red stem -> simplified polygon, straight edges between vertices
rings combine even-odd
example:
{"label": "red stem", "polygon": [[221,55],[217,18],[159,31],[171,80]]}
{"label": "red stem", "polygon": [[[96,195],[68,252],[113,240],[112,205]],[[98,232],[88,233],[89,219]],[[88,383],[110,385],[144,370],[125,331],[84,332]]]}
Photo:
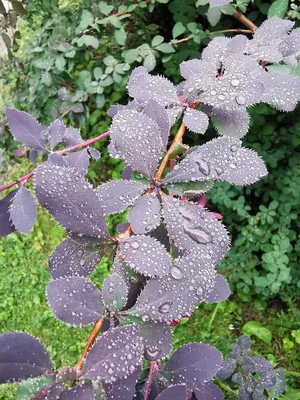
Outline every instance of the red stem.
{"label": "red stem", "polygon": [[[81,148],[86,147],[110,135],[110,132],[108,131],[94,138],[88,140],[84,142],[74,145],[62,150],[56,152],[56,154],[64,155],[73,151]],[[23,184],[27,182],[34,174],[35,169],[29,173],[14,181],[8,184],[7,184],[0,188],[0,192],[1,192],[19,183]]]}
{"label": "red stem", "polygon": [[148,397],[150,393],[150,389],[152,381],[153,375],[155,372],[157,368],[157,363],[155,361],[151,361],[150,369],[146,385],[146,390],[144,400],[148,400]]}

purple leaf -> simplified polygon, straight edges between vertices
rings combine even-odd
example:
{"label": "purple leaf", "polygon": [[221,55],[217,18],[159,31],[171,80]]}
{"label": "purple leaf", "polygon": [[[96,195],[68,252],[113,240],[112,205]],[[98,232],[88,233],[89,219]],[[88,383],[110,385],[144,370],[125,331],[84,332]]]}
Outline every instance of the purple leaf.
{"label": "purple leaf", "polygon": [[141,368],[139,365],[134,372],[126,377],[118,379],[113,383],[105,383],[103,384],[108,400],[131,400],[134,398],[135,388],[136,383],[141,373]]}
{"label": "purple leaf", "polygon": [[201,111],[189,108],[188,107],[184,115],[183,121],[187,128],[192,131],[197,133],[204,134],[208,128],[209,121],[207,115],[205,114]]}
{"label": "purple leaf", "polygon": [[82,113],[84,110],[84,108],[82,104],[80,103],[76,103],[72,105],[72,111],[75,113]]}
{"label": "purple leaf", "polygon": [[168,274],[171,266],[171,259],[164,246],[155,239],[144,235],[140,235],[138,236],[133,236],[128,239],[124,240],[120,243],[120,256],[130,268],[146,276],[153,277],[155,276],[162,277]]}
{"label": "purple leaf", "polygon": [[74,233],[101,238],[105,237],[107,231],[105,219],[99,198],[89,183],[83,179],[77,171],[73,169],[45,163],[36,170],[35,177],[36,188],[35,189],[39,203],[44,206],[63,227]]}
{"label": "purple leaf", "polygon": [[68,167],[68,162],[67,164],[66,158],[61,155],[56,153],[51,153],[53,154],[50,154],[47,161],[52,164],[55,165],[66,167]]}
{"label": "purple leaf", "polygon": [[229,166],[223,173],[219,175],[219,179],[223,180],[235,185],[248,185],[253,183],[257,181],[268,173],[264,162],[257,154],[257,153],[252,150],[244,148],[238,149],[238,151],[232,162]]}
{"label": "purple leaf", "polygon": [[10,217],[13,224],[17,230],[24,234],[28,234],[33,227],[36,219],[37,214],[36,209],[36,204],[35,200],[29,190],[22,186],[17,190],[16,194],[12,200],[9,211],[10,211]]}
{"label": "purple leaf", "polygon": [[217,377],[222,378],[220,379],[225,380],[231,377],[235,371],[237,363],[237,359],[227,358],[228,359],[224,360],[221,367],[217,373]]}
{"label": "purple leaf", "polygon": [[210,0],[210,7],[220,7],[228,4],[232,2],[232,0]]}
{"label": "purple leaf", "polygon": [[168,115],[164,107],[160,105],[160,104],[153,100],[149,100],[146,105],[144,109],[144,113],[154,121],[156,122],[160,129],[161,137],[163,142],[164,148],[164,150],[167,146],[168,142],[170,127],[170,125]]}
{"label": "purple leaf", "polygon": [[293,26],[294,22],[275,17],[274,18],[270,18],[264,21],[260,27],[256,30],[252,40],[250,41],[248,50],[252,56],[259,60],[267,61],[272,62],[280,62],[282,59],[282,54],[279,48],[280,43],[286,38],[289,31]]}
{"label": "purple leaf", "polygon": [[116,226],[116,230],[120,233],[122,233],[128,228],[130,224],[128,222],[124,222],[122,223],[121,223]]}
{"label": "purple leaf", "polygon": [[98,160],[101,158],[101,153],[96,149],[92,148],[88,148],[88,152],[91,158],[92,158],[97,161]]}
{"label": "purple leaf", "polygon": [[71,127],[69,127],[65,129],[65,131],[64,136],[61,142],[64,146],[71,146],[79,144],[83,142],[79,130],[76,130],[78,129]]}
{"label": "purple leaf", "polygon": [[163,374],[173,383],[186,384],[190,390],[195,387],[195,383],[199,384],[200,382],[204,383],[213,378],[222,365],[222,354],[215,348],[209,345],[198,343],[191,343],[181,347],[173,354],[163,370]]}
{"label": "purple leaf", "polygon": [[21,157],[25,155],[27,153],[28,149],[24,148],[18,148],[14,150],[13,155],[16,157]]}
{"label": "purple leaf", "polygon": [[220,179],[220,175],[226,170],[236,154],[241,145],[239,140],[232,137],[222,137],[210,141],[201,146],[194,146],[192,149],[180,163],[175,166],[174,170],[167,175],[164,179],[164,183],[175,182],[203,181],[214,179]]}
{"label": "purple leaf", "polygon": [[137,200],[130,210],[128,218],[132,229],[135,234],[142,234],[147,233],[151,231],[157,227],[160,223],[160,202],[158,198],[152,195],[156,196],[156,192],[152,192],[144,195]]}
{"label": "purple leaf", "polygon": [[259,375],[260,379],[259,381],[263,388],[270,388],[275,385],[276,381],[276,377],[272,366],[269,361],[265,358],[260,356],[256,356],[252,358],[249,358],[249,362],[244,362],[242,367],[244,372],[247,373],[256,373]]}
{"label": "purple leaf", "polygon": [[247,134],[249,128],[250,118],[248,113],[246,109],[240,109],[229,111],[225,109],[218,109],[214,108],[212,114],[213,122],[215,127],[220,134],[224,136],[231,136],[240,139]]}
{"label": "purple leaf", "polygon": [[47,298],[49,306],[57,317],[65,323],[75,326],[80,326],[87,325],[96,321],[101,318],[103,307],[101,301],[101,292],[92,283],[81,277],[72,277],[70,278],[64,278],[55,280],[50,282],[47,287]]}
{"label": "purple leaf", "polygon": [[219,221],[207,210],[195,204],[164,196],[163,201],[163,208],[168,231],[175,245],[180,251],[197,252],[212,259],[217,264],[224,258],[230,246],[230,241],[226,229],[223,224]]}
{"label": "purple leaf", "polygon": [[10,218],[10,213],[9,211],[12,200],[15,196],[19,189],[19,188],[11,191],[7,196],[0,200],[0,236],[4,237],[11,233],[15,231],[15,227],[12,224]]}
{"label": "purple leaf", "polygon": [[205,73],[193,76],[187,80],[184,93],[186,98],[190,101],[198,101],[202,103],[210,105],[217,108],[225,108],[228,110],[234,110],[240,108],[244,108],[259,102],[264,89],[264,85],[260,82],[259,77],[264,71],[260,65],[253,59],[248,56],[241,54],[234,54],[225,58],[222,63],[224,69],[224,73],[218,75],[218,66],[213,62],[202,62],[207,64],[205,68]]}
{"label": "purple leaf", "polygon": [[59,119],[57,119],[49,126],[48,131],[48,139],[50,150],[53,150],[62,140],[64,136],[66,128],[62,121]]}
{"label": "purple leaf", "polygon": [[92,382],[87,382],[70,389],[64,390],[61,394],[59,398],[59,400],[94,400],[95,398],[94,390],[93,389]]}
{"label": "purple leaf", "polygon": [[137,298],[141,291],[145,283],[146,279],[145,277],[139,274],[134,274],[132,270],[120,259],[120,253],[118,252],[115,257],[112,267],[112,271],[120,275],[127,284],[128,292],[128,296],[127,300],[126,309],[130,309],[136,302]]}
{"label": "purple leaf", "polygon": [[106,183],[98,187],[96,192],[99,197],[103,209],[106,214],[110,214],[120,212],[125,210],[129,206],[142,194],[147,190],[147,186],[139,182],[131,180],[115,180]]}
{"label": "purple leaf", "polygon": [[37,159],[39,155],[39,151],[35,149],[31,149],[33,150],[29,150],[27,154],[28,160],[31,162],[35,162]]}
{"label": "purple leaf", "polygon": [[85,175],[87,173],[89,165],[89,155],[87,149],[83,149],[83,150],[78,151],[67,155],[66,160],[69,166],[76,169],[80,172],[81,175]]}
{"label": "purple leaf", "polygon": [[231,38],[227,45],[226,44],[225,53],[226,55],[230,55],[234,54],[243,53],[247,52],[248,44],[249,46],[249,41],[245,35],[241,34],[239,35],[237,35]]}
{"label": "purple leaf", "polygon": [[159,394],[156,398],[156,400],[186,400],[187,396],[187,389],[186,385],[183,385],[179,384],[181,385],[176,385],[170,386]]}
{"label": "purple leaf", "polygon": [[214,266],[211,260],[202,257],[197,254],[186,257],[179,258],[175,260],[168,276],[157,279],[153,279],[148,282],[138,298],[136,304],[128,313],[134,315],[140,316],[145,320],[152,319],[158,321],[167,321],[175,319],[179,319],[189,313],[195,308],[196,304],[205,299],[214,288],[215,273]]}
{"label": "purple leaf", "polygon": [[299,76],[293,76],[273,71],[272,71],[265,74],[262,81],[265,86],[265,90],[261,98],[261,102],[264,102],[273,106],[277,109],[281,111],[285,111],[289,112],[294,110],[300,98],[300,80]]}
{"label": "purple leaf", "polygon": [[[138,102],[136,100],[132,100],[134,101],[131,101],[127,104],[126,105],[118,104],[111,106],[109,110],[107,111],[107,115],[112,118],[116,115],[119,111],[127,109],[135,109],[141,111],[142,109],[142,105]],[[142,66],[141,68],[143,68]],[[136,69],[138,69],[137,67]]]}
{"label": "purple leaf", "polygon": [[[112,329],[106,332],[99,338],[95,342],[95,343],[89,352],[86,358],[81,377],[99,381],[102,380],[106,383],[114,383],[118,379],[123,378],[135,372],[141,363],[143,348],[143,341],[137,330],[137,328],[133,325]],[[128,361],[125,364],[124,360]]]}
{"label": "purple leaf", "polygon": [[131,75],[127,86],[129,95],[130,96],[141,102],[145,102],[151,99],[154,100],[161,105],[164,106],[171,104],[176,104],[178,100],[176,88],[174,84],[166,78],[158,75],[154,76],[148,74],[146,69],[142,70],[143,66],[133,70]]}
{"label": "purple leaf", "polygon": [[40,149],[44,150],[45,146],[42,127],[31,115],[25,112],[22,112],[12,108],[6,107],[6,113],[7,121],[11,132],[15,139],[20,142],[26,146],[36,149]]}
{"label": "purple leaf", "polygon": [[[200,73],[200,72],[206,64],[201,60],[197,59],[191,59],[193,60],[183,61],[180,65],[180,70],[181,74],[185,79],[189,79],[191,77]],[[208,45],[206,49],[209,47]],[[214,41],[210,42],[211,43]]]}
{"label": "purple leaf", "polygon": [[224,395],[223,393],[218,386],[211,382],[209,382],[204,385],[196,388],[195,390],[194,388],[194,393],[196,397],[197,400],[222,400],[224,399]]}
{"label": "purple leaf", "polygon": [[92,272],[100,261],[102,255],[99,246],[95,245],[93,242],[89,244],[80,244],[68,238],[58,246],[51,256],[48,263],[50,272],[52,279],[71,276],[79,276],[86,277]]}
{"label": "purple leaf", "polygon": [[127,166],[126,166],[123,171],[122,174],[122,179],[125,180],[131,180],[133,171],[131,167]]}
{"label": "purple leaf", "polygon": [[113,311],[120,310],[124,307],[127,301],[128,291],[127,285],[123,278],[118,273],[114,272],[105,279],[103,283],[102,292],[102,296],[104,304],[108,309],[109,311]]}
{"label": "purple leaf", "polygon": [[214,289],[213,289],[209,295],[205,300],[206,302],[213,303],[218,303],[225,300],[229,297],[231,293],[230,288],[228,284],[224,278],[221,275],[217,274],[216,276]]}
{"label": "purple leaf", "polygon": [[160,360],[168,355],[172,349],[172,335],[167,323],[165,322],[161,323],[156,321],[146,321],[138,325],[138,329],[140,333],[144,340],[145,348],[145,358],[150,361],[156,360]]}
{"label": "purple leaf", "polygon": [[164,146],[162,138],[163,135],[157,123],[146,115],[135,110],[125,110],[119,112],[113,119],[110,129],[111,133],[110,137],[114,147],[117,152],[127,165],[131,166],[135,170],[140,172],[150,178],[154,173],[157,167]]}
{"label": "purple leaf", "polygon": [[39,341],[39,340],[25,333],[14,332],[12,333],[4,333],[0,335],[0,383],[6,383],[39,376],[50,370],[52,366],[50,357],[44,346]]}

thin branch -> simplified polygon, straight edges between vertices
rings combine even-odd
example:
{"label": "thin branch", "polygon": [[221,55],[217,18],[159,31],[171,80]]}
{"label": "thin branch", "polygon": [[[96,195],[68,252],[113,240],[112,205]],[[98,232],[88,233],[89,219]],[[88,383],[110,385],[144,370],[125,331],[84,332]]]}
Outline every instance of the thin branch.
{"label": "thin branch", "polygon": [[184,38],[174,42],[170,42],[171,45],[173,46],[177,46],[177,45],[191,40],[194,39],[194,36],[192,36],[190,37]]}
{"label": "thin branch", "polygon": [[97,321],[96,322],[92,331],[87,342],[83,352],[80,359],[76,365],[75,368],[77,372],[78,373],[82,371],[85,359],[88,353],[95,341],[100,331],[105,317],[103,317]]}
{"label": "thin branch", "polygon": [[[84,142],[77,144],[56,152],[56,154],[64,155],[78,149],[89,146],[94,143],[110,135],[110,132],[108,131],[94,138],[88,140]],[[14,181],[8,184],[7,184],[0,188],[0,192],[1,192],[13,186],[21,183],[22,184],[26,183],[29,179],[31,179],[34,174],[35,170],[34,170],[29,173]]]}
{"label": "thin branch", "polygon": [[238,28],[234,29],[230,29],[222,30],[208,33],[210,34],[208,35],[211,35],[223,33],[233,33],[231,32],[237,33],[252,34],[253,32],[253,31],[249,29],[250,30],[239,29],[241,28]]}
{"label": "thin branch", "polygon": [[182,123],[173,140],[161,163],[159,168],[155,175],[154,179],[159,180],[161,180],[163,174],[167,166],[169,160],[169,156],[173,151],[177,144],[182,143],[182,139],[186,129],[186,127],[184,123]]}
{"label": "thin branch", "polygon": [[157,363],[155,361],[151,361],[149,374],[148,377],[146,384],[146,388],[145,393],[144,400],[148,400],[148,397],[150,393],[150,391],[153,375],[155,372],[157,368]]}
{"label": "thin branch", "polygon": [[240,12],[236,10],[234,10],[233,17],[240,21],[241,23],[247,27],[253,32],[255,32],[257,28],[257,26],[243,14]]}

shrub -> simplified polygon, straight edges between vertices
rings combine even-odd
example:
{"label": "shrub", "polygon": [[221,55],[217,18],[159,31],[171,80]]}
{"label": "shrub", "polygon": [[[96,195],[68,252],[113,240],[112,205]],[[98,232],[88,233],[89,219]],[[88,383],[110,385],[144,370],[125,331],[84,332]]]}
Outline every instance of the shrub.
{"label": "shrub", "polygon": [[[176,325],[182,317],[190,314],[199,302],[217,303],[230,297],[230,290],[226,281],[216,270],[216,265],[222,261],[230,247],[230,239],[220,215],[205,209],[205,193],[218,181],[240,186],[252,184],[267,175],[266,164],[255,151],[242,146],[241,139],[248,132],[250,120],[247,107],[260,103],[267,103],[280,110],[293,111],[300,97],[300,79],[293,73],[297,66],[299,34],[291,21],[275,18],[268,19],[258,28],[244,15],[232,8],[231,13],[249,28],[245,33],[254,35],[252,39],[239,35],[231,39],[216,38],[203,50],[202,58],[181,62],[180,69],[184,81],[177,86],[164,77],[150,75],[145,67],[134,68],[127,86],[131,101],[126,105],[115,105],[107,112],[112,119],[111,130],[85,142],[75,127],[66,127],[59,117],[47,127],[41,125],[30,114],[11,108],[5,109],[8,125],[14,138],[30,149],[30,157],[41,155],[46,159],[37,169],[15,181],[2,187],[1,191],[17,185],[0,202],[1,235],[5,236],[17,230],[26,235],[32,229],[36,218],[36,200],[25,184],[34,176],[36,199],[67,232],[68,236],[57,248],[50,258],[49,267],[52,280],[46,288],[48,304],[55,316],[66,324],[79,327],[95,323],[80,360],[76,365],[55,371],[48,352],[37,339],[25,333],[13,332],[0,335],[1,348],[0,361],[7,368],[2,368],[0,383],[40,377],[38,381],[29,382],[29,396],[34,399],[53,398],[61,399],[132,398],[135,393],[146,400],[152,397],[162,400],[174,397],[180,399],[209,397],[222,400],[224,394],[211,380],[216,375],[240,385],[239,399],[265,399],[269,388],[273,398],[284,391],[284,380],[280,372],[276,373],[266,358],[249,356],[250,341],[242,336],[227,360],[223,362],[221,353],[214,347],[200,343],[188,344],[175,351],[165,365],[161,362],[172,350],[172,336],[168,326]],[[121,158],[126,165],[121,179],[110,181],[94,189],[85,179],[90,159],[100,159],[100,152],[89,146],[110,136],[109,152],[115,158]],[[186,129],[203,135],[208,129],[210,119],[221,137],[189,149],[182,143]],[[104,280],[101,291],[87,278],[104,255],[112,259],[112,273]],[[93,15],[83,11],[74,42],[98,48],[86,30],[95,22]],[[111,15],[112,7],[101,1],[100,11],[108,16],[99,21],[112,24],[118,31],[116,39],[123,34],[120,18],[129,13],[127,7],[119,17]],[[128,222],[117,225],[118,235],[110,236],[104,215],[118,213],[128,209]],[[268,212],[261,208],[260,219],[270,222],[278,205],[273,203]],[[221,16],[219,7],[211,7],[207,13],[211,23]],[[143,360],[151,362],[147,381],[140,378]],[[53,33],[49,42],[58,47],[63,40],[66,51],[72,51],[64,35],[62,40],[56,40]],[[276,247],[271,260],[266,257],[263,262],[273,264],[281,254]],[[170,128],[178,126],[179,119],[183,119],[169,147]],[[160,43],[154,51],[163,51],[173,45]],[[87,73],[84,80],[92,87],[99,87],[100,83],[89,80]],[[110,57],[109,62],[114,80],[115,65]],[[211,6],[223,5],[224,1],[212,1]],[[174,34],[183,30],[178,24]],[[78,104],[68,111],[77,111]],[[143,7],[142,1],[135,9]]]}

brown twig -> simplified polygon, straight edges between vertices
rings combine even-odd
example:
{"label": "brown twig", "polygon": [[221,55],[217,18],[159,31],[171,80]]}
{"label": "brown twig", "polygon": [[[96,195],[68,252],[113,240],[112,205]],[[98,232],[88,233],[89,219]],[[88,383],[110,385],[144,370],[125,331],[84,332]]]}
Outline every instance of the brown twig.
{"label": "brown twig", "polygon": [[186,42],[193,39],[195,37],[193,36],[185,38],[179,40],[175,42],[173,42],[169,43],[173,46],[175,46],[182,43]]}
{"label": "brown twig", "polygon": [[236,10],[234,10],[233,17],[240,21],[241,23],[247,27],[253,32],[255,32],[257,28],[257,26],[243,14],[240,12]]}
{"label": "brown twig", "polygon": [[[64,155],[73,151],[81,148],[86,147],[110,135],[110,132],[108,131],[94,138],[88,140],[84,142],[69,147],[60,151],[57,151],[56,154]],[[1,192],[13,186],[21,183],[22,184],[26,183],[27,181],[33,177],[35,170],[34,170],[29,173],[14,181],[8,184],[7,184],[0,188],[0,192]]]}
{"label": "brown twig", "polygon": [[159,168],[155,175],[154,179],[158,180],[162,180],[161,179],[169,160],[169,156],[173,151],[177,144],[178,144],[182,143],[182,139],[186,129],[186,127],[184,123],[182,123],[173,140],[161,163]]}
{"label": "brown twig", "polygon": [[253,31],[249,29],[250,30],[246,30],[237,28],[235,29],[230,29],[222,30],[208,33],[210,34],[208,35],[211,35],[223,33],[232,33],[232,32],[236,33],[240,33],[249,34],[253,33]]}
{"label": "brown twig", "polygon": [[92,331],[89,337],[83,352],[80,359],[76,365],[75,368],[78,374],[79,373],[82,371],[85,359],[88,353],[95,341],[100,331],[105,317],[103,317],[97,321],[96,322]]}

